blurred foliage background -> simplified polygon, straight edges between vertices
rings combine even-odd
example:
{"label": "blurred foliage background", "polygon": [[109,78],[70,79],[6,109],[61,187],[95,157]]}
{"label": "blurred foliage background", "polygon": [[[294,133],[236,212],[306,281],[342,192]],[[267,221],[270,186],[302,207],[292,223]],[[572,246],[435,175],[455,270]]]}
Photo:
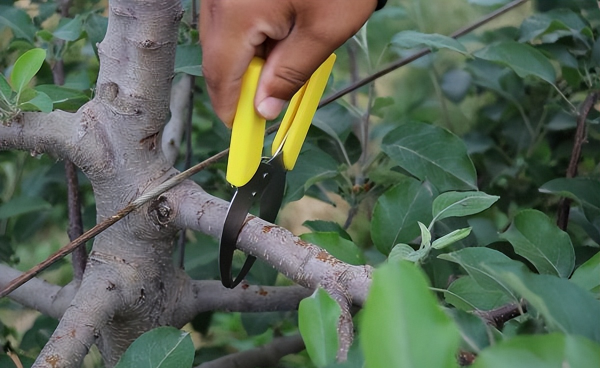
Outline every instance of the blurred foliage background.
{"label": "blurred foliage background", "polygon": [[[565,267],[567,274],[552,275],[568,279],[572,271],[588,261],[586,270],[579,272],[577,288],[586,284],[588,295],[597,303],[600,281],[597,255],[600,241],[599,138],[597,105],[586,117],[587,141],[582,147],[577,176],[585,181],[554,181],[566,177],[582,104],[598,87],[600,13],[594,1],[531,0],[460,38],[458,47],[447,39],[417,42],[402,31],[448,35],[508,3],[506,0],[388,0],[387,7],[375,13],[364,29],[338,51],[338,59],[328,88],[329,94],[377,71],[397,59],[409,56],[426,45],[435,51],[319,110],[296,169],[289,174],[285,206],[278,222],[303,238],[324,247],[344,262],[380,266],[388,257],[407,259],[420,265],[441,303],[462,329],[461,351],[478,355],[484,348],[523,334],[561,332],[582,335],[598,343],[597,336],[551,324],[553,312],[541,313],[543,305],[532,306],[537,312],[509,322],[503,330],[469,319],[463,311],[492,310],[515,300],[515,296],[537,295],[531,286],[526,293],[513,284],[506,292],[495,289],[503,277],[493,277],[495,291],[478,299],[473,294],[484,293],[476,275],[468,270],[500,256],[487,254],[476,261],[468,259],[460,250],[485,247],[524,263],[529,271],[547,273],[535,257],[528,256],[519,246],[525,237],[530,248],[545,255],[564,248],[574,255],[549,261],[557,269]],[[0,1],[0,71],[7,76],[18,57],[35,46],[47,49],[47,60],[35,79],[36,86],[54,84],[50,66],[58,60],[64,61],[65,87],[73,93],[64,99],[52,95],[55,108],[74,110],[92,96],[99,66],[94,44],[101,40],[106,28],[106,1],[71,1],[68,18],[59,15],[57,1]],[[33,152],[0,151],[0,261],[25,271],[67,243],[66,189],[63,164]],[[192,332],[196,349],[195,363],[202,362],[273,340],[273,337],[297,332],[297,313],[202,313],[186,329]],[[0,343],[20,353],[26,366],[43,346],[57,323],[7,299],[0,300]],[[196,78],[191,140],[193,143],[191,162],[199,162],[228,147],[229,131],[214,116],[200,75]],[[202,234],[187,234],[185,269],[193,278],[217,279],[217,241]],[[180,29],[176,81],[181,71],[196,72],[201,60],[188,0]],[[484,202],[473,205],[478,210],[435,220],[435,201],[444,192],[483,191]],[[206,191],[228,200],[233,192],[224,179],[224,161],[193,177]],[[94,197],[87,178],[80,176],[85,229],[95,225]],[[248,281],[268,285],[290,283],[268,266],[259,264],[253,268]],[[72,270],[67,258],[42,274],[44,279],[62,286],[72,279]],[[457,230],[470,228],[470,236],[453,240],[446,249],[429,249],[423,241],[428,232],[434,241]],[[573,199],[569,224],[564,233],[553,224],[563,195]],[[306,352],[284,358],[280,367],[310,367],[312,363]],[[363,367],[363,354],[356,343],[350,353],[350,361],[340,367]],[[567,314],[578,314],[573,300],[560,300]],[[99,355],[93,351],[85,363],[89,367],[101,367]],[[415,145],[424,158],[407,158],[404,152]],[[177,168],[184,169],[184,144]],[[6,356],[0,356],[0,366],[9,366]],[[585,314],[573,326],[587,323]],[[534,230],[518,224],[538,224]],[[430,165],[438,167],[425,172],[419,170]],[[542,294],[544,303],[556,300]],[[423,222],[427,230],[425,233],[417,222]],[[539,237],[553,244],[540,244]]]}

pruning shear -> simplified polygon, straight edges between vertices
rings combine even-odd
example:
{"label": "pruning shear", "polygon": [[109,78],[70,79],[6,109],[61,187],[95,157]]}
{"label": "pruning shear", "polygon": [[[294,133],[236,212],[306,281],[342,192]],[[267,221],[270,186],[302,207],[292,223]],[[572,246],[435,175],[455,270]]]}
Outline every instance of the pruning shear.
{"label": "pruning shear", "polygon": [[262,158],[262,154],[266,121],[255,112],[254,99],[264,60],[256,57],[251,62],[242,79],[242,87],[233,124],[226,178],[229,183],[238,187],[230,203],[220,239],[219,266],[222,284],[229,289],[237,286],[250,270],[256,258],[250,255],[246,259],[244,264],[237,277],[233,280],[232,271],[232,264],[238,236],[252,205],[258,200],[260,205],[260,217],[269,222],[274,222],[281,206],[285,187],[287,171],[292,170],[294,166],[332,69],[336,57],[333,53],[315,72],[300,90],[292,98],[271,147],[271,157]]}

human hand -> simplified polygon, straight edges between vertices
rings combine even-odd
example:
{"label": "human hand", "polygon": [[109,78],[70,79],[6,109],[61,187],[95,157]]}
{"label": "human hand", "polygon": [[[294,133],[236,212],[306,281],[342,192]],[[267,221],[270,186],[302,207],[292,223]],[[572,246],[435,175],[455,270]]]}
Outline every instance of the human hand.
{"label": "human hand", "polygon": [[277,117],[285,104],[330,54],[358,31],[373,12],[378,2],[374,0],[201,0],[200,36],[203,53],[203,73],[215,112],[227,126],[231,127],[240,91],[242,77],[253,56],[260,56],[266,59],[255,98],[255,108],[260,115],[269,120]]}

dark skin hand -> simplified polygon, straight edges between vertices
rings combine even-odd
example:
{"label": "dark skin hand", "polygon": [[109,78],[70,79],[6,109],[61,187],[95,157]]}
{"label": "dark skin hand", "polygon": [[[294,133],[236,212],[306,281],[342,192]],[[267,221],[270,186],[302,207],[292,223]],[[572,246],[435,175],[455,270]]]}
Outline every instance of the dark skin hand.
{"label": "dark skin hand", "polygon": [[373,12],[377,4],[377,0],[202,0],[200,16],[200,38],[203,51],[203,73],[215,112],[229,128],[232,124],[241,86],[241,79],[253,56],[260,56],[266,59],[255,98],[256,111],[268,120],[276,118],[286,103],[330,54],[358,31]]}

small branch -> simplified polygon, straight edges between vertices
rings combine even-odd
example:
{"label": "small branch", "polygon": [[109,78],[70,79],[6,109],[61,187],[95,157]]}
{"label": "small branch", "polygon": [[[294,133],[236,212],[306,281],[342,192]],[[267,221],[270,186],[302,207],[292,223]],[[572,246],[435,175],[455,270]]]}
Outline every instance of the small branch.
{"label": "small branch", "polygon": [[0,291],[0,298],[6,296],[32,278],[62,258],[71,253],[79,246],[102,232],[126,216],[166,191],[178,185],[194,174],[204,169],[227,155],[229,150],[224,150],[218,154],[173,177],[143,194],[114,215],[107,218],[86,232],[78,238],[72,241],[42,262],[32,268],[28,271],[12,281],[6,287]]}
{"label": "small branch", "polygon": [[180,146],[184,131],[186,128],[186,122],[189,115],[190,107],[190,95],[193,95],[191,87],[193,77],[184,73],[179,81],[172,86],[170,104],[171,118],[164,128],[162,138],[162,150],[167,160],[171,165],[175,164],[180,150]]}
{"label": "small branch", "polygon": [[59,324],[33,364],[32,368],[73,368],[80,367],[91,346],[102,336],[101,331],[105,327],[117,310],[123,308],[124,299],[121,293],[107,286],[107,280],[96,277],[86,277],[82,281],[79,291],[72,301],[60,320]]}
{"label": "small branch", "polygon": [[[10,298],[25,306],[36,310],[44,314],[57,319],[61,317],[70,304],[79,287],[78,282],[73,282],[63,287],[51,284],[40,279],[32,278],[18,290],[11,294]],[[21,272],[13,269],[5,265],[0,264],[0,287],[3,287],[13,279],[22,274]]]}
{"label": "small branch", "polygon": [[[298,286],[277,287],[273,286],[257,286],[244,283],[234,289],[230,289],[223,287],[220,281],[206,280],[199,281],[193,280],[182,289],[181,297],[173,314],[173,325],[185,324],[195,316],[200,313],[208,311],[253,312],[286,311],[297,310],[300,301],[311,294],[311,290]],[[212,296],[207,299],[207,295]]]}
{"label": "small branch", "polygon": [[524,301],[520,303],[513,303],[505,305],[493,310],[485,311],[477,310],[473,313],[486,321],[486,323],[495,327],[498,329],[502,329],[505,323],[527,312],[527,307]]}
{"label": "small branch", "polygon": [[[397,60],[381,70],[360,80],[333,94],[321,101],[319,107],[322,107],[359,88],[395,70],[402,66],[406,65],[432,52],[430,49],[423,49],[408,57]],[[516,0],[488,14],[472,24],[458,30],[451,34],[450,37],[457,38],[467,34],[476,29],[488,23],[492,20],[521,5],[525,4],[529,0]]]}
{"label": "small branch", "polygon": [[354,335],[352,315],[350,309],[352,305],[352,299],[345,289],[344,286],[337,282],[329,282],[326,280],[321,285],[339,305],[341,309],[341,314],[338,323],[338,350],[336,358],[338,362],[343,362],[347,360],[349,350],[352,344]]}
{"label": "small branch", "polygon": [[[567,178],[576,178],[579,161],[581,156],[582,146],[587,142],[586,133],[586,120],[593,107],[598,100],[599,96],[599,92],[592,92],[585,99],[581,107],[577,117],[577,126],[574,139],[574,144],[569,164],[566,175]],[[557,219],[557,224],[562,230],[566,231],[568,223],[571,201],[569,198],[562,198],[559,203]]]}
{"label": "small branch", "polygon": [[[250,214],[239,234],[237,247],[242,251],[265,261],[287,277],[300,285],[312,290],[318,286],[329,282],[338,283],[348,294],[352,299],[353,303],[360,306],[366,298],[372,270],[371,266],[354,266],[340,261],[318,246],[306,242],[292,234],[289,230],[272,224]],[[186,228],[214,236],[219,237],[222,230],[222,226],[228,207],[228,203],[205,192],[195,183],[188,181],[173,191],[163,194],[162,198],[171,209],[174,216],[169,225],[179,228]]]}
{"label": "small branch", "polygon": [[228,355],[218,359],[200,365],[195,368],[229,368],[233,367],[238,368],[273,367],[277,366],[280,359],[287,355],[297,353],[305,349],[304,343],[300,335],[294,335],[296,336],[282,337],[275,338],[272,342],[257,348]]}
{"label": "small branch", "polygon": [[12,360],[16,368],[23,368],[23,366],[19,358],[16,354],[9,350],[9,351],[6,352],[7,356]]}
{"label": "small branch", "polygon": [[[83,234],[83,223],[81,211],[81,205],[79,193],[79,184],[77,176],[77,167],[69,160],[65,160],[65,173],[67,186],[68,214],[69,223],[68,232],[70,242]],[[83,245],[75,250],[72,256],[72,260],[74,275],[74,279],[78,281],[82,279],[87,259],[87,255],[84,243]],[[55,85],[63,85],[65,80],[64,65],[64,60],[60,57],[52,67],[53,79]],[[61,16],[65,18],[69,16],[69,8],[71,4],[71,0],[60,0],[58,3]],[[63,40],[58,39],[55,41],[59,48],[65,44]]]}
{"label": "small branch", "polygon": [[75,154],[76,147],[73,146],[71,138],[77,133],[77,129],[76,125],[80,118],[80,113],[69,113],[57,110],[49,114],[36,112],[19,114],[17,117],[10,121],[4,122],[0,122],[0,150],[16,149],[28,151],[33,155],[47,153],[59,158],[69,158]]}

